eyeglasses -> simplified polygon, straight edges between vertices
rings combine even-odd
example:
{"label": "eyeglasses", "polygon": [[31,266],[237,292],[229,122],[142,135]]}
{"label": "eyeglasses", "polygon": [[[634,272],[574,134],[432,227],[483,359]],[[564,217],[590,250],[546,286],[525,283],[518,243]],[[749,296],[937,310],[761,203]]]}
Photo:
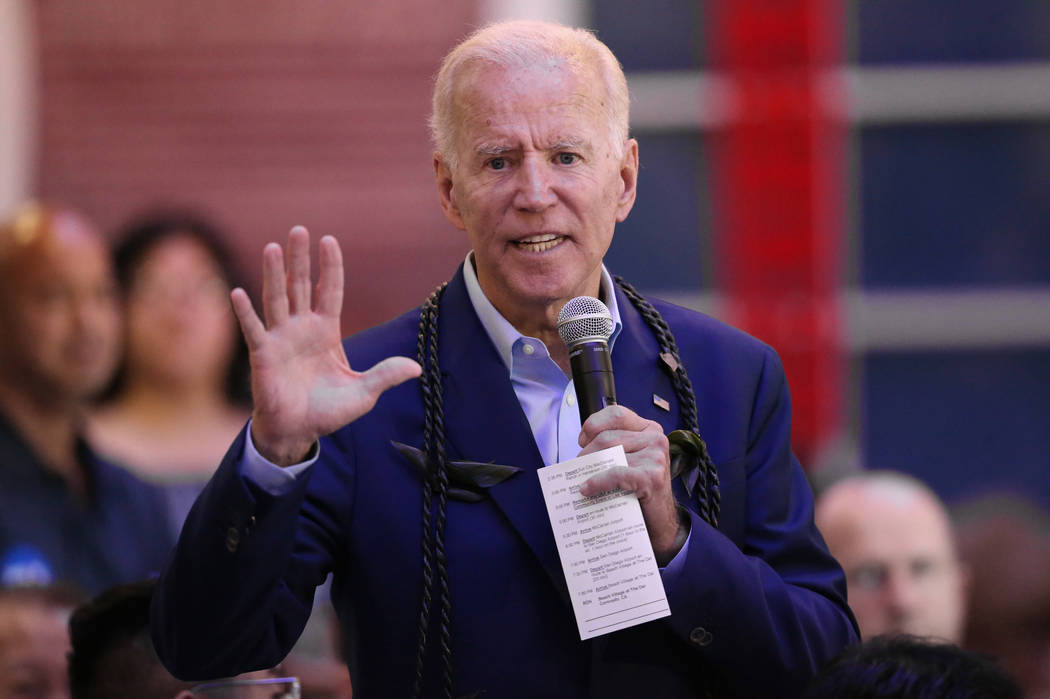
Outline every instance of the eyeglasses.
{"label": "eyeglasses", "polygon": [[301,699],[299,678],[293,677],[280,677],[278,678],[246,679],[231,679],[204,683],[193,686],[190,690],[194,697],[213,699]]}

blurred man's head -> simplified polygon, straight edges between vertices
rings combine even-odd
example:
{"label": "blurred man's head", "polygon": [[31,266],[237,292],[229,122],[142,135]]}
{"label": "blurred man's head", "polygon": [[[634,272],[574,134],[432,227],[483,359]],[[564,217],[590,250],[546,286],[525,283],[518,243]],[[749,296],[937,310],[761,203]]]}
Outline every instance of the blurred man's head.
{"label": "blurred man's head", "polygon": [[73,645],[68,664],[68,673],[72,699],[190,699],[189,685],[172,677],[157,658],[149,633],[149,609],[155,583],[151,581],[112,587],[90,602],[76,609],[69,622],[69,634]]}
{"label": "blurred man's head", "polygon": [[831,552],[839,561],[846,573],[849,604],[857,619],[863,640],[883,634],[905,633],[936,638],[956,643],[961,640],[964,617],[965,576],[959,564],[949,518],[941,502],[925,485],[911,477],[893,472],[870,472],[836,483],[817,500],[815,518]]}
{"label": "blurred man's head", "polygon": [[879,637],[848,648],[837,658],[825,667],[803,695],[803,699],[927,699],[1022,699],[1021,691],[1013,680],[988,657],[966,651],[953,644],[937,643],[905,635],[890,637]]}
{"label": "blurred man's head", "polygon": [[1045,512],[1016,497],[995,497],[974,504],[959,529],[961,557],[972,571],[965,639],[966,648],[994,656],[1017,680],[1028,698],[1050,699],[1050,519]]}
{"label": "blurred man's head", "polygon": [[61,404],[81,401],[99,391],[108,381],[116,365],[119,349],[119,314],[109,253],[102,237],[86,220],[71,211],[32,204],[21,207],[10,220],[0,223],[0,338],[0,382],[38,400],[49,400]]}
{"label": "blurred man's head", "polygon": [[67,621],[78,597],[66,588],[36,587],[0,589],[0,699],[70,699],[66,668],[66,657],[69,647]]}
{"label": "blurred man's head", "polygon": [[173,677],[162,664],[155,651],[150,634],[149,615],[155,580],[113,586],[74,611],[68,625],[72,648],[68,658],[69,691],[72,699],[193,699],[211,697],[218,699],[267,699],[297,695],[289,692],[290,682],[279,682],[273,669],[246,673],[233,678],[202,683],[184,682]]}

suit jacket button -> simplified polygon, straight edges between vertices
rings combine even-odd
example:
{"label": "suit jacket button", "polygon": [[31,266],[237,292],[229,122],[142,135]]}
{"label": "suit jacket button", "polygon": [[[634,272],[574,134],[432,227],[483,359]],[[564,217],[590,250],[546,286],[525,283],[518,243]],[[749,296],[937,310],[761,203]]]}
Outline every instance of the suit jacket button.
{"label": "suit jacket button", "polygon": [[690,640],[694,643],[702,647],[708,646],[713,640],[713,634],[702,627],[695,627],[690,634]]}
{"label": "suit jacket button", "polygon": [[225,541],[226,549],[231,553],[235,553],[239,546],[241,536],[239,531],[236,526],[231,525],[227,531]]}

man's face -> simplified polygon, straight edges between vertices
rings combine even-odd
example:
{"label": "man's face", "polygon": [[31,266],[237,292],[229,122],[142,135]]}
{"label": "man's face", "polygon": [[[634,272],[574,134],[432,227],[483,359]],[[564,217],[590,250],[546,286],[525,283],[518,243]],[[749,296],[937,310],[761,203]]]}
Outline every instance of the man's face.
{"label": "man's face", "polygon": [[0,328],[4,340],[0,352],[0,365],[5,381],[14,382],[51,400],[62,401],[83,399],[100,390],[110,378],[118,357],[120,321],[109,257],[103,243],[96,234],[77,218],[60,214],[49,232],[16,253],[5,265],[4,279],[0,281]]}
{"label": "man's face", "polygon": [[66,657],[70,647],[66,625],[68,611],[31,604],[19,609],[8,603],[0,614],[0,699],[69,699]]}
{"label": "man's face", "polygon": [[857,619],[863,640],[882,634],[906,633],[922,636],[933,636],[953,642],[961,641],[964,607],[963,576],[955,555],[948,523],[939,506],[923,494],[911,493],[890,497],[865,493],[862,487],[835,505],[834,512],[818,512],[818,524],[831,551],[846,572],[849,604]]}
{"label": "man's face", "polygon": [[603,84],[595,70],[581,76],[562,65],[509,69],[483,65],[465,68],[455,94],[457,168],[453,171],[436,155],[435,162],[439,192],[446,217],[457,227],[466,231],[474,251],[479,282],[489,299],[510,320],[517,313],[560,305],[574,296],[598,294],[601,261],[611,241],[615,224],[626,217],[634,202],[637,171],[637,143],[630,139],[619,154],[611,142]]}

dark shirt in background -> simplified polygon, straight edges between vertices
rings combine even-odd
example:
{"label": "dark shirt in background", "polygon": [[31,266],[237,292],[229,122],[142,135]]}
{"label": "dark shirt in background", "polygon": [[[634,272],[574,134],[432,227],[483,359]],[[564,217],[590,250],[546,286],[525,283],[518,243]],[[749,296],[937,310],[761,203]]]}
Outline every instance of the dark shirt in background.
{"label": "dark shirt in background", "polygon": [[93,595],[113,585],[157,575],[173,543],[167,505],[160,489],[136,479],[130,472],[99,459],[82,440],[78,445],[78,459],[85,471],[88,493],[86,501],[70,491],[63,478],[43,466],[35,454],[7,420],[0,416],[0,585],[70,583]]}

